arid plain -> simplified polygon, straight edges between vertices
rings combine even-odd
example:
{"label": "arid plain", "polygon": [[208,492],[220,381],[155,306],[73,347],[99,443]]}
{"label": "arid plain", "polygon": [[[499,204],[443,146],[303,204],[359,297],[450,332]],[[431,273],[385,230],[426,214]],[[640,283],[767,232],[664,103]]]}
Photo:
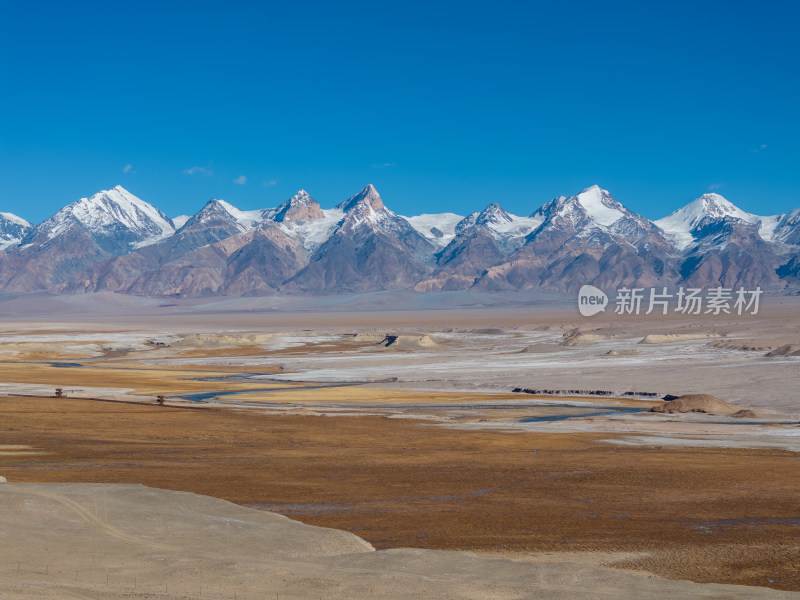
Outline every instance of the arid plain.
{"label": "arid plain", "polygon": [[[582,316],[574,310],[538,307],[391,310],[280,306],[265,311],[257,302],[127,306],[124,317],[110,300],[91,309],[72,307],[72,317],[1,318],[0,329],[0,474],[10,481],[2,486],[0,591],[10,597],[255,597],[461,597],[470,598],[689,597],[742,598],[791,596],[800,589],[800,395],[800,302],[795,298],[767,299],[758,315]],[[736,410],[678,413],[649,412],[666,395],[709,394],[734,405]],[[270,515],[267,510],[306,524],[350,532],[313,529]],[[212,496],[240,506],[186,494],[177,496],[151,488]]]}

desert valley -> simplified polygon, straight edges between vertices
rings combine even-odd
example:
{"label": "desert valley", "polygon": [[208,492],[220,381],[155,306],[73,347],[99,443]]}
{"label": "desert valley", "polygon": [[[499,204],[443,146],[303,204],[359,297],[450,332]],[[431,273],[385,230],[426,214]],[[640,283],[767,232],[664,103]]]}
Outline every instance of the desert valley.
{"label": "desert valley", "polygon": [[769,298],[756,316],[578,316],[574,309],[520,306],[450,310],[357,310],[313,306],[258,309],[258,299],[196,303],[129,300],[123,318],[114,303],[96,299],[91,316],[74,306],[70,322],[47,316],[3,320],[0,473],[9,481],[0,487],[3,502],[15,507],[3,520],[2,590],[11,597],[303,598],[490,597],[778,597],[800,591],[797,499],[800,416],[795,390],[798,362],[797,299]]}
{"label": "desert valley", "polygon": [[0,14],[0,538],[0,600],[800,600],[800,77],[800,2],[413,2],[113,2],[3,2]]}

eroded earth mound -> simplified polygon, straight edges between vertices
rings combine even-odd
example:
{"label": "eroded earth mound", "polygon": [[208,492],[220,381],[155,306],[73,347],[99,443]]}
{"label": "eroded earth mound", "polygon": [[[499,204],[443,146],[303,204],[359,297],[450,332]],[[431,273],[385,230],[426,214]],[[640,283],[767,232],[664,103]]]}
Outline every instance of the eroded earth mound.
{"label": "eroded earth mound", "polygon": [[726,416],[735,414],[743,410],[742,407],[726,402],[714,396],[707,394],[686,394],[675,399],[650,408],[650,412],[665,413],[684,413],[695,412]]}

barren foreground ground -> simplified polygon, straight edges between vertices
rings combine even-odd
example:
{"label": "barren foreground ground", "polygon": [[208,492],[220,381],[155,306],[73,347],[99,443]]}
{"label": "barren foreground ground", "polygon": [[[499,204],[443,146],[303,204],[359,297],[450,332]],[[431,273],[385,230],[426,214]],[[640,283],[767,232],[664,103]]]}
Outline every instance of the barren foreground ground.
{"label": "barren foreground ground", "polygon": [[[548,590],[552,597],[582,597],[575,583],[589,576],[605,583],[585,597],[677,597],[756,597],[756,593],[668,582],[591,566],[601,563],[667,578],[800,591],[800,471],[796,384],[800,359],[786,349],[770,359],[763,355],[799,341],[797,310],[791,305],[777,306],[758,320],[675,321],[585,322],[568,315],[487,312],[424,314],[218,316],[175,315],[168,321],[85,319],[77,323],[6,323],[0,345],[0,443],[0,473],[11,482],[134,483],[213,496],[244,506],[281,513],[304,523],[350,531],[379,549],[410,547],[443,550],[470,550],[504,560],[450,555],[377,554],[385,571],[423,564],[399,592],[369,563],[378,587],[367,591],[317,579],[321,565],[296,567],[276,585],[255,587],[247,561],[227,548],[225,564],[242,574],[238,589],[313,598],[315,589],[337,590],[343,597],[443,597],[513,597]],[[20,538],[30,573],[21,568],[14,590],[45,596],[50,585],[32,565],[38,547],[47,548],[62,580],[70,569],[92,574],[94,583],[110,570],[133,577],[138,569],[165,584],[186,580],[188,572],[159,569],[134,552],[125,568],[122,548],[113,569],[92,549],[81,558],[39,532],[27,537],[12,520],[3,521],[0,536]],[[752,411],[747,419],[702,414],[664,415],[641,412],[659,401],[652,393],[714,393]],[[224,597],[218,563],[210,561],[201,576]],[[19,485],[2,484],[0,497],[4,510],[13,504]],[[436,582],[437,572],[485,573],[474,581],[461,576]],[[108,593],[69,583],[85,597],[110,597]],[[98,533],[97,506],[81,518]],[[6,567],[16,560],[9,544],[0,544]],[[546,394],[512,394],[517,386],[548,390]],[[549,588],[545,581],[560,583],[564,596]],[[598,389],[610,392],[602,396],[573,392]],[[57,488],[37,488],[37,493],[62,494]],[[165,395],[166,406],[154,406],[155,395]],[[162,499],[149,506],[157,520]],[[61,387],[67,398],[47,398]],[[82,488],[78,496],[89,498],[94,488]]]}
{"label": "barren foreground ground", "polygon": [[788,598],[793,594],[762,588],[671,581],[598,567],[563,554],[545,561],[483,557],[471,553],[405,549],[375,551],[357,536],[338,530],[316,528],[267,512],[250,510],[209,497],[128,485],[54,484],[6,484],[0,492],[5,511],[0,514],[0,531],[4,532],[0,589],[1,597],[25,600],[31,598],[61,599],[68,598],[115,599],[145,598],[280,599],[344,598],[361,600],[409,598],[467,598],[616,599],[622,597],[663,599],[682,598],[749,599]]}

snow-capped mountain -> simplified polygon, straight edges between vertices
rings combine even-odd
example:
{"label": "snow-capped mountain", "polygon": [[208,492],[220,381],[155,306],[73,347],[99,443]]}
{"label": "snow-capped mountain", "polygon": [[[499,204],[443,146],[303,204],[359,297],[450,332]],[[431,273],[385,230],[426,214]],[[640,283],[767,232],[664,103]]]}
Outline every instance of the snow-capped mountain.
{"label": "snow-capped mountain", "polygon": [[19,245],[24,237],[26,237],[32,229],[32,225],[27,221],[11,213],[4,212],[0,212],[0,250],[9,247]]}
{"label": "snow-capped mountain", "polygon": [[[303,254],[296,240],[292,240],[274,223],[266,222],[249,230],[187,252],[178,257],[165,260],[155,268],[142,272],[134,279],[120,280],[121,286],[115,291],[148,296],[205,296],[234,294],[244,296],[274,293],[278,287],[304,265]],[[107,289],[105,280],[100,282],[98,289]]]}
{"label": "snow-capped mountain", "polygon": [[595,226],[610,227],[629,214],[629,211],[613,198],[610,193],[597,185],[593,185],[574,196],[560,196],[554,199],[534,213],[544,219],[558,216],[569,220],[576,231],[579,227]]}
{"label": "snow-capped mountain", "polygon": [[[256,232],[269,225],[277,229],[276,224],[266,218],[267,210],[242,211],[226,201],[212,198],[194,215],[187,219],[174,235],[154,244],[139,248],[125,255],[112,258],[60,284],[59,290],[74,293],[106,290],[145,295],[181,295],[192,296],[222,293],[225,280],[226,265],[224,255],[232,253],[241,246],[260,237]],[[241,237],[239,247],[235,241],[228,245],[216,247],[217,243]],[[294,243],[281,234],[287,247]]]}
{"label": "snow-capped mountain", "polygon": [[301,189],[296,194],[272,211],[267,211],[268,217],[277,222],[282,223],[286,222],[295,223],[300,223],[313,221],[324,218],[325,215],[320,206],[305,190]]}
{"label": "snow-capped mountain", "polygon": [[609,192],[593,185],[574,196],[558,196],[533,213],[532,218],[540,219],[540,225],[527,236],[525,243],[514,253],[501,262],[489,267],[474,284],[476,288],[489,291],[540,287],[554,292],[571,293],[586,282],[603,288],[617,286],[624,282],[639,286],[653,285],[660,282],[671,283],[669,264],[676,252],[659,228],[645,218],[629,210],[611,196]]}
{"label": "snow-capped mountain", "polygon": [[308,264],[287,283],[286,289],[317,293],[324,293],[372,291],[412,286],[425,274],[431,270],[430,263],[436,247],[413,228],[407,220],[397,215],[386,207],[374,186],[368,185],[356,194],[335,207],[343,213],[343,219],[331,230],[329,238],[312,253]]}
{"label": "snow-capped mountain", "polygon": [[88,233],[103,250],[112,254],[121,254],[136,248],[155,243],[172,235],[176,231],[172,221],[160,211],[148,203],[135,196],[120,186],[116,186],[110,190],[103,190],[88,198],[82,198],[64,208],[34,228],[21,243],[44,245],[61,236],[66,235],[76,227]]}
{"label": "snow-capped mountain", "polygon": [[769,289],[780,288],[783,284],[778,273],[779,266],[786,261],[781,257],[791,250],[791,244],[800,242],[799,215],[791,213],[774,216],[758,216],[742,210],[718,194],[705,194],[655,223],[664,230],[668,238],[681,253],[681,259],[676,268],[680,274],[680,281],[693,286],[719,285],[725,287],[761,287]]}
{"label": "snow-capped mountain", "polygon": [[264,220],[266,211],[261,210],[243,211],[221,199],[211,198],[200,211],[188,219],[181,228],[183,230],[187,229],[216,228],[229,229],[231,235],[248,231]]}
{"label": "snow-capped mountain", "polygon": [[561,196],[554,199],[533,213],[532,217],[541,219],[541,224],[530,236],[529,242],[536,241],[539,248],[549,247],[552,251],[557,250],[554,243],[561,244],[574,237],[580,238],[582,244],[601,247],[613,241],[623,240],[636,247],[648,236],[661,236],[661,232],[647,219],[627,209],[608,192],[595,184],[574,196]]}
{"label": "snow-capped mountain", "polygon": [[537,217],[521,217],[507,212],[496,203],[491,203],[483,211],[472,213],[458,222],[454,227],[452,238],[437,255],[436,267],[431,276],[420,282],[414,287],[418,291],[447,291],[465,289],[473,285],[477,277],[489,267],[501,262],[510,254],[524,243],[527,236],[542,223],[542,219]]}
{"label": "snow-capped mountain", "polygon": [[678,250],[683,250],[708,233],[725,219],[733,219],[756,225],[761,238],[767,241],[772,241],[782,216],[760,216],[745,212],[737,207],[722,196],[714,193],[709,193],[701,196],[690,203],[667,216],[653,222],[668,234],[669,238]]}
{"label": "snow-capped mountain", "polygon": [[760,287],[772,290],[800,288],[800,209],[768,218],[746,213],[717,194],[707,194],[654,223],[623,206],[605,190],[593,185],[574,196],[557,196],[527,217],[512,215],[495,202],[465,217],[449,213],[401,217],[387,207],[375,187],[370,185],[333,208],[324,209],[303,189],[275,208],[243,211],[225,200],[211,199],[195,215],[170,218],[118,186],[69,205],[33,229],[21,218],[0,212],[0,292],[48,291],[58,293],[108,291],[157,296],[248,295],[282,293],[332,294],[407,289],[428,292],[471,289],[484,292],[538,288],[568,294],[587,282],[606,290],[622,286]]}
{"label": "snow-capped mountain", "polygon": [[253,227],[253,219],[246,216],[242,218],[241,214],[245,211],[240,211],[225,201],[212,198],[195,214],[186,221],[179,231],[198,229],[220,228],[230,230],[229,236],[247,231]]}
{"label": "snow-capped mountain", "polygon": [[8,247],[0,256],[0,290],[7,292],[21,292],[50,290],[76,274],[92,269],[95,265],[115,256],[126,255],[139,248],[173,236],[175,230],[171,220],[158,210],[119,186],[72,203],[29,231],[18,246]]}
{"label": "snow-capped mountain", "polygon": [[344,212],[344,217],[339,227],[333,234],[352,234],[357,238],[365,234],[380,233],[397,239],[410,247],[432,252],[433,248],[429,242],[411,226],[409,222],[386,207],[374,186],[370,184],[358,193],[335,207]]}
{"label": "snow-capped mountain", "polygon": [[400,229],[414,231],[408,222],[400,217],[384,206],[382,199],[373,185],[369,184],[358,193],[335,207],[344,213],[344,217],[337,232],[347,231],[355,235],[360,233],[379,230],[388,231]]}
{"label": "snow-capped mountain", "polygon": [[354,209],[358,209],[363,213],[364,211],[376,213],[385,209],[382,199],[376,189],[372,184],[368,184],[358,193],[350,197],[336,206],[336,208],[348,213]]}
{"label": "snow-capped mountain", "polygon": [[777,224],[773,232],[771,240],[776,243],[792,245],[800,245],[800,208],[796,208],[788,213],[779,216]]}
{"label": "snow-capped mountain", "polygon": [[539,215],[535,214],[528,217],[517,216],[506,211],[495,202],[486,207],[483,211],[470,214],[457,224],[455,231],[456,235],[462,235],[470,229],[477,227],[482,228],[493,237],[504,251],[515,249],[524,243],[525,237],[541,225],[543,218]]}
{"label": "snow-capped mountain", "polygon": [[338,208],[323,210],[320,206],[306,191],[301,189],[296,194],[276,208],[265,212],[268,218],[279,224],[282,230],[289,236],[298,240],[302,247],[310,252],[314,250],[327,240],[344,217],[344,211]]}
{"label": "snow-capped mountain", "polygon": [[268,210],[258,210],[244,211],[223,200],[213,200],[239,224],[242,231],[248,231],[255,227],[267,217]]}
{"label": "snow-capped mountain", "polygon": [[[319,204],[304,190],[300,190],[296,194],[276,208],[244,211],[224,200],[212,199],[195,215],[189,218],[180,229],[181,233],[193,232],[199,237],[195,244],[196,248],[211,243],[264,226],[269,223],[277,223],[284,232],[291,237],[299,240],[302,246],[309,250],[316,248],[328,238],[336,226],[343,219],[344,213],[340,208],[322,210]],[[207,238],[205,242],[199,242],[202,237]]]}
{"label": "snow-capped mountain", "polygon": [[725,215],[720,219],[706,225],[699,231],[699,238],[687,247],[682,256],[678,269],[681,276],[681,282],[691,287],[716,287],[753,289],[758,286],[767,289],[780,288],[782,284],[776,271],[781,263],[782,247],[764,240],[760,232],[760,222],[750,222],[731,215]]}
{"label": "snow-capped mountain", "polygon": [[303,248],[310,252],[312,252],[330,238],[333,233],[341,223],[344,217],[344,213],[339,208],[325,209],[321,218],[314,220],[296,222],[292,221],[284,221],[279,223],[282,230],[291,237],[298,239]]}

